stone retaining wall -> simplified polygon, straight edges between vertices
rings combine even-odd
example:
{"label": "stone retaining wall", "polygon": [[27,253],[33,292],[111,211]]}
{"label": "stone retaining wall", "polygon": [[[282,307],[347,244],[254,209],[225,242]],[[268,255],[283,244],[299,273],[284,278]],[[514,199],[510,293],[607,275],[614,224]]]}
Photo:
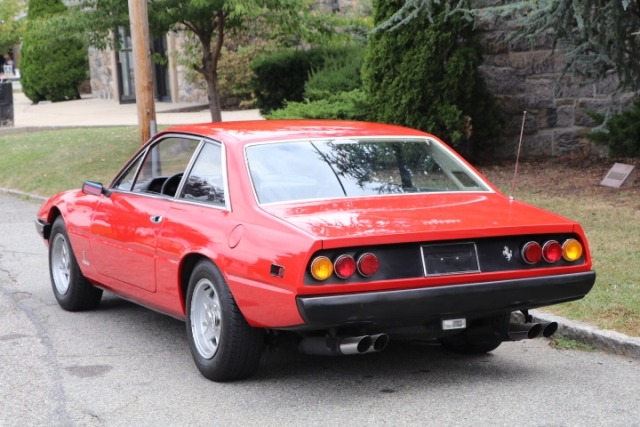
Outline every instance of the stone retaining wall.
{"label": "stone retaining wall", "polygon": [[[525,41],[515,42],[513,36],[517,29],[513,25],[513,17],[501,18],[492,13],[483,13],[476,23],[484,42],[485,52],[484,63],[481,68],[491,91],[497,98],[505,114],[506,122],[503,134],[497,142],[497,153],[503,157],[512,157],[516,151],[522,124],[523,112],[527,111],[521,155],[525,157],[557,156],[569,154],[600,152],[603,148],[592,145],[584,136],[595,124],[587,113],[591,111],[606,114],[609,110],[618,111],[631,105],[632,94],[616,94],[617,82],[615,74],[610,75],[602,81],[592,82],[564,73],[567,62],[562,45],[554,51],[551,37],[541,37],[533,47]],[[506,3],[505,1],[481,1],[487,6]]]}

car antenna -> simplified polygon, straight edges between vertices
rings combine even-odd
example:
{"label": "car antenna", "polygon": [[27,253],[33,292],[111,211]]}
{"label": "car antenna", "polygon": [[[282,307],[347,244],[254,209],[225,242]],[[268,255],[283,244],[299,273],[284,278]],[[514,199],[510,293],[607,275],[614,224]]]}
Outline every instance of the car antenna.
{"label": "car antenna", "polygon": [[515,198],[515,192],[518,170],[520,153],[522,144],[524,129],[527,112],[526,109],[523,113],[520,136],[518,144],[514,174],[511,191],[510,199],[512,202]]}

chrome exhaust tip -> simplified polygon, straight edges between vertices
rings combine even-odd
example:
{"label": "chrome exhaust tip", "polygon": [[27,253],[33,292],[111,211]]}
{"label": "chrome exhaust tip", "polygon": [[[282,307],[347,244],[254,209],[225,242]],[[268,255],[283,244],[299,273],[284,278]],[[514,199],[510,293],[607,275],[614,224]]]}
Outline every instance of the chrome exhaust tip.
{"label": "chrome exhaust tip", "polygon": [[382,333],[379,334],[371,335],[371,339],[372,341],[370,346],[366,352],[368,353],[375,352],[380,352],[384,350],[387,346],[389,342],[389,338],[388,334]]}

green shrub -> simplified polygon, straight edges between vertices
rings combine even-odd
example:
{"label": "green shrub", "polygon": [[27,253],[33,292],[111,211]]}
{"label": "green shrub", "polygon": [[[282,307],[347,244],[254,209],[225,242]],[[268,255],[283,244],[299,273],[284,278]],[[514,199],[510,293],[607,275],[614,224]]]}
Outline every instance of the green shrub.
{"label": "green shrub", "polygon": [[76,32],[68,30],[69,26],[65,25],[68,10],[61,0],[29,0],[28,7],[27,27],[24,34],[20,66],[22,87],[25,94],[32,102],[37,103],[44,100],[57,101],[69,99],[78,99],[80,96],[78,86],[88,78],[88,61],[87,44]]}
{"label": "green shrub", "polygon": [[303,101],[304,87],[311,70],[319,67],[324,63],[325,53],[323,49],[315,48],[308,50],[285,50],[260,56],[252,62],[251,67],[253,74],[252,85],[256,100],[256,105],[260,110],[262,114],[267,114],[274,110],[284,107],[285,101],[294,102]]}
{"label": "green shrub", "polygon": [[[482,52],[473,30],[473,24],[458,14],[447,14],[446,6],[443,2],[433,7],[441,11],[432,14],[432,21],[426,12],[417,13],[413,19],[395,29],[375,31],[369,41],[363,68],[363,84],[371,105],[373,118],[378,121],[409,126],[436,134],[457,147],[465,146],[474,148],[465,154],[477,158],[487,150],[487,140],[499,135],[501,122],[498,109],[482,78],[478,68],[482,60]],[[386,21],[405,3],[401,0],[380,0],[376,2],[375,22],[379,24]]]}
{"label": "green shrub", "polygon": [[364,92],[360,89],[347,92],[339,92],[330,97],[314,101],[298,102],[287,102],[285,108],[276,110],[265,117],[269,119],[329,119],[352,120],[368,120],[368,108]]}
{"label": "green shrub", "polygon": [[304,94],[304,98],[310,101],[314,101],[329,98],[340,92],[349,92],[362,87],[361,70],[364,58],[365,46],[355,45],[336,49],[328,52],[322,67],[312,71],[305,85]]}
{"label": "green shrub", "polygon": [[610,157],[640,157],[640,100],[637,100],[631,109],[615,114],[606,123],[604,115],[590,114],[592,118],[600,123],[604,123],[604,130],[593,131],[588,134],[588,139],[598,144],[604,145],[608,147],[608,153]]}

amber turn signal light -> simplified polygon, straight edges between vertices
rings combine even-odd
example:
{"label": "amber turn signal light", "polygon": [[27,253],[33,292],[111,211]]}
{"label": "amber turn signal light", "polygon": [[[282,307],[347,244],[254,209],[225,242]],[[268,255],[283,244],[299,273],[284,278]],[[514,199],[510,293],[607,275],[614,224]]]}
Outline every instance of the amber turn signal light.
{"label": "amber turn signal light", "polygon": [[580,242],[575,239],[568,239],[563,243],[562,248],[562,255],[565,260],[570,262],[575,261],[581,258],[583,252],[583,248]]}
{"label": "amber turn signal light", "polygon": [[314,259],[311,265],[310,270],[312,276],[317,280],[321,281],[325,280],[330,277],[333,273],[333,265],[332,261],[328,258],[324,256],[321,256]]}

